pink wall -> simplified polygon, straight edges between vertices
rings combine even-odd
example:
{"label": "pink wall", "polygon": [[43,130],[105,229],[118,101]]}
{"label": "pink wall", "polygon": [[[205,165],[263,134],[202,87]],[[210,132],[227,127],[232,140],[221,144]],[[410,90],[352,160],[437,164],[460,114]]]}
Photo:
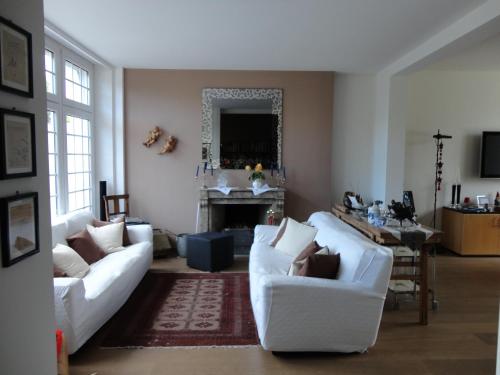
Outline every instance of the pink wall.
{"label": "pink wall", "polygon": [[[152,70],[126,69],[125,74],[125,123],[126,179],[127,189],[131,196],[131,215],[147,218],[155,227],[166,228],[177,233],[194,231],[195,227],[199,182],[194,179],[195,168],[201,156],[201,88],[213,87],[228,88],[283,88],[283,158],[287,171],[287,195],[285,207],[286,214],[299,220],[305,220],[313,211],[328,210],[330,206],[331,176],[331,134],[333,111],[333,88],[334,72],[282,72],[226,71]],[[157,155],[161,144],[157,144],[148,149],[141,144],[148,131],[157,125],[180,140],[176,150],[171,155]],[[241,171],[230,171],[232,185],[247,186],[246,175]]]}

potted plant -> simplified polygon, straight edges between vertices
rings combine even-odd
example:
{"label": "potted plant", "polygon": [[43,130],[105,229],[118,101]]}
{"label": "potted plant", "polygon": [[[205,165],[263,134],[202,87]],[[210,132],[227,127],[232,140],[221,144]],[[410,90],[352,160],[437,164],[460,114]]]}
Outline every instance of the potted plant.
{"label": "potted plant", "polygon": [[250,165],[248,165],[244,168],[247,172],[251,172],[250,177],[249,175],[249,180],[252,181],[252,187],[256,189],[261,188],[265,179],[265,176],[263,172],[263,167],[261,163],[258,163],[253,170]]}

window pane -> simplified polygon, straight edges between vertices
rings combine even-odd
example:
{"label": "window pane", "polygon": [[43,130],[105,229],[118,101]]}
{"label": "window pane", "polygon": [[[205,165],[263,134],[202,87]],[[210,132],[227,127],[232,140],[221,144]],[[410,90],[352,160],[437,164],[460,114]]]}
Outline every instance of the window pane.
{"label": "window pane", "polygon": [[92,191],[91,186],[92,176],[91,165],[90,144],[91,140],[88,135],[90,132],[90,122],[86,119],[80,118],[75,116],[67,115],[66,120],[67,131],[66,140],[67,147],[68,189],[69,196],[68,197],[70,210],[74,210],[86,208],[90,208],[91,204]]}
{"label": "window pane", "polygon": [[71,135],[68,135],[67,138],[67,153],[70,154],[74,154],[75,145],[75,137]]}
{"label": "window pane", "polygon": [[56,112],[48,110],[50,111],[47,111],[47,123],[48,131],[51,132],[55,132],[55,113]]}
{"label": "window pane", "polygon": [[56,94],[56,87],[55,64],[55,56],[53,52],[49,50],[45,49],[45,67],[46,75],[45,73],[46,83],[46,88],[47,92],[52,94]]}
{"label": "window pane", "polygon": [[57,192],[56,182],[56,178],[55,176],[51,176],[49,177],[50,187],[50,194],[51,196],[55,196]]}
{"label": "window pane", "polygon": [[65,63],[65,86],[66,90],[65,97],[70,100],[87,105],[91,104],[90,103],[89,84],[89,73],[84,69],[66,60]]}
{"label": "window pane", "polygon": [[57,198],[55,197],[51,197],[50,200],[51,214],[53,217],[57,215]]}
{"label": "window pane", "polygon": [[54,53],[49,50],[46,49],[45,52],[45,70],[49,72],[54,72]]}
{"label": "window pane", "polygon": [[65,82],[65,87],[66,97],[67,99],[72,100],[74,99],[73,90],[73,83],[68,81]]}
{"label": "window pane", "polygon": [[51,210],[52,216],[57,216],[58,185],[58,165],[57,160],[58,156],[57,149],[57,137],[56,114],[54,111],[48,110],[47,115],[48,146],[49,174],[49,184],[51,200]]}

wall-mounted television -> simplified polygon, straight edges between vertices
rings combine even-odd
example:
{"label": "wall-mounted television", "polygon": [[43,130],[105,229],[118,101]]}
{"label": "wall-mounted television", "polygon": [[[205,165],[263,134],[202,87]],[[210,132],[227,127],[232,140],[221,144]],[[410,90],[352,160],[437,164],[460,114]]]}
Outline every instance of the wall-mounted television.
{"label": "wall-mounted television", "polygon": [[482,178],[500,178],[500,132],[484,131],[482,137],[481,157],[480,176]]}

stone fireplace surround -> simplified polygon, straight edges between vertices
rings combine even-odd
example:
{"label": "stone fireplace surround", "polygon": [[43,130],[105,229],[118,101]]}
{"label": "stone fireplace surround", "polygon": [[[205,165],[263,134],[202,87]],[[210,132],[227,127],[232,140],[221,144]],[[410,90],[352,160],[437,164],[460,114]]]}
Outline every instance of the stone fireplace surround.
{"label": "stone fireplace surround", "polygon": [[225,222],[225,215],[224,206],[227,205],[235,206],[233,205],[259,205],[259,212],[256,224],[266,224],[266,213],[270,208],[274,211],[278,224],[284,214],[284,209],[285,189],[281,188],[263,193],[257,196],[253,194],[252,190],[245,188],[240,188],[232,190],[227,196],[216,190],[208,188],[201,188],[200,191],[197,232],[218,231],[229,229],[235,229]]}

